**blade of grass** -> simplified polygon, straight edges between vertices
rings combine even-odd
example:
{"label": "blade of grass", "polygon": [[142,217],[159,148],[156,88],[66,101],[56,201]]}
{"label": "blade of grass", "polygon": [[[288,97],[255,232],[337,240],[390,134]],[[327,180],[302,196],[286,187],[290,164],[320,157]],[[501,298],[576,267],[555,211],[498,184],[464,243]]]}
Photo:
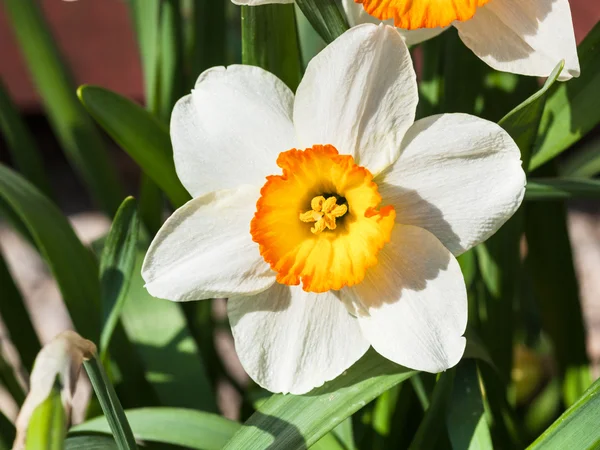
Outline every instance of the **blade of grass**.
{"label": "blade of grass", "polygon": [[243,64],[258,66],[273,73],[284,81],[294,92],[300,81],[301,67],[294,6],[293,4],[283,5],[272,4],[259,7],[247,6],[242,6],[241,12],[242,34],[242,60]]}
{"label": "blade of grass", "polygon": [[598,418],[600,415],[600,378],[532,444],[528,448],[528,450],[536,450],[540,449],[549,450],[570,449],[587,450],[597,449],[600,445],[600,427],[598,427]]}
{"label": "blade of grass", "polygon": [[11,340],[18,352],[22,363],[25,368],[30,371],[33,367],[33,363],[37,354],[41,348],[41,344],[33,326],[22,296],[12,277],[0,251],[0,291],[2,294],[2,301],[0,301],[0,314],[11,338]]}
{"label": "blade of grass", "polygon": [[330,43],[350,28],[344,15],[340,10],[336,0],[296,0],[296,3],[313,27],[319,34],[326,43]]}
{"label": "blade of grass", "polygon": [[75,93],[75,87],[62,60],[54,39],[47,25],[37,2],[33,0],[3,0],[7,13],[31,74],[44,103],[51,124],[70,162],[78,172],[94,198],[105,212],[112,216],[116,211],[122,198],[122,188],[115,170],[111,165],[101,136],[91,120],[77,100]]}
{"label": "blade of grass", "polygon": [[581,178],[574,178],[560,177],[558,178],[530,178],[527,185],[526,200],[531,201],[550,201],[583,198],[587,198],[596,199],[600,198],[600,181]]}
{"label": "blade of grass", "polygon": [[227,2],[223,1],[205,0],[193,0],[191,44],[187,61],[191,64],[189,69],[190,75],[189,80],[186,85],[187,89],[191,89],[200,73],[211,67],[226,64],[226,32],[227,28],[226,13],[226,8]]}
{"label": "blade of grass", "polygon": [[[167,127],[149,113],[139,106],[122,96],[100,87],[90,86],[81,86],[78,90],[78,94],[81,101],[101,127],[128,153],[147,175],[155,181],[167,195],[175,207],[181,206],[191,198],[182,185],[177,176],[173,160],[170,138]],[[145,130],[141,134],[138,130]]]}
{"label": "blade of grass", "polygon": [[309,447],[345,419],[390,388],[410,378],[415,372],[394,364],[380,356],[371,350],[343,375],[302,396],[286,395],[272,395],[251,417],[226,445],[224,449],[234,449],[243,448],[247,450],[262,449],[269,447],[293,450]]}
{"label": "blade of grass", "polygon": [[17,109],[0,79],[0,128],[15,166],[18,170],[42,192],[48,197],[52,196],[51,189],[43,167],[43,160],[32,135],[19,115]]}
{"label": "blade of grass", "polygon": [[[223,446],[242,425],[218,415],[189,409],[179,408],[155,407],[157,408],[143,408],[124,411],[135,437],[139,440],[158,442],[199,450],[220,450]],[[105,417],[98,417],[69,429],[69,436],[78,436],[82,434],[97,433],[110,433],[110,427]]]}
{"label": "blade of grass", "polygon": [[26,450],[62,450],[64,446],[67,422],[66,414],[61,401],[60,386],[55,386],[51,391],[47,399],[36,408],[31,417],[27,431]]}
{"label": "blade of grass", "polygon": [[95,356],[91,359],[84,362],[84,366],[89,377],[93,388],[101,405],[118,447],[121,450],[137,450],[137,446],[130,427],[120,402],[98,358]]}
{"label": "blade of grass", "polygon": [[596,138],[568,160],[566,162],[560,169],[561,176],[572,177],[584,177],[586,178],[595,176],[600,173],[600,139]]}
{"label": "blade of grass", "polygon": [[110,341],[118,323],[127,294],[135,262],[138,231],[140,227],[135,199],[128,197],[122,204],[114,218],[113,223],[106,239],[100,262],[100,280],[102,293],[101,298],[103,321],[103,326],[100,341],[100,360],[105,364]]}
{"label": "blade of grass", "polygon": [[98,269],[91,253],[80,242],[69,223],[53,203],[46,198],[30,183],[14,171],[0,164],[0,196],[13,210],[23,222],[35,241],[40,252],[48,264],[60,288],[63,299],[77,330],[97,341],[100,333],[100,312],[99,284],[97,276]]}

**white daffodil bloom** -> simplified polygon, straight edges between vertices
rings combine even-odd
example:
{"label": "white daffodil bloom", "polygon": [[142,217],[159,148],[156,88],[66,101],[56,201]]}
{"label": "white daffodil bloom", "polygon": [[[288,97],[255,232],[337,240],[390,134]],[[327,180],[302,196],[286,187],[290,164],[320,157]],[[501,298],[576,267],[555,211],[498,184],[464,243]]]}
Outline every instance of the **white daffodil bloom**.
{"label": "white daffodil bloom", "polygon": [[201,74],[192,93],[177,102],[170,123],[177,175],[194,198],[170,216],[150,246],[142,270],[148,291],[156,297],[184,301],[228,296],[228,313],[238,354],[246,371],[258,384],[273,392],[302,394],[340,375],[372,347],[387,359],[414,369],[437,373],[456,365],[464,353],[468,298],[456,256],[489,237],[518,209],[524,195],[525,178],[516,144],[500,126],[466,114],[445,114],[414,121],[418,99],[416,77],[407,47],[395,27],[367,24],[350,29],[311,60],[296,95],[275,76],[255,66],[216,67]]}
{"label": "white daffodil bloom", "polygon": [[[580,71],[570,7],[568,0],[341,0],[351,26],[364,23],[373,23],[382,20],[398,26],[410,46],[438,35],[447,27],[451,25],[457,28],[461,39],[478,57],[496,70],[525,75],[547,77],[561,60],[565,59],[565,68],[558,79],[563,81],[579,76]],[[237,5],[258,5],[278,3],[293,3],[293,0],[231,0]]]}

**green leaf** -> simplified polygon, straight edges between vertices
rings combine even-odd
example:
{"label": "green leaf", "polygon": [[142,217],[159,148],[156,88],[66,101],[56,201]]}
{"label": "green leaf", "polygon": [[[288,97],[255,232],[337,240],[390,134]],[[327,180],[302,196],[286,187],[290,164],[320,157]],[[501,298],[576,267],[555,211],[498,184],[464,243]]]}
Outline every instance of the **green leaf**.
{"label": "green leaf", "polygon": [[578,51],[581,69],[581,76],[564,83],[559,83],[553,87],[544,110],[543,117],[530,167],[534,169],[557,156],[583,137],[600,122],[600,110],[596,101],[600,95],[600,23],[598,23],[579,46]]}
{"label": "green leaf", "polygon": [[[239,423],[227,419],[218,415],[189,409],[177,408],[164,408],[143,408],[125,411],[125,413],[135,436],[138,440],[159,442],[182,446],[190,449],[207,450],[220,450],[241,426]],[[105,417],[98,417],[76,426],[69,430],[70,435],[76,436],[82,433],[109,433],[110,429]]]}
{"label": "green leaf", "polygon": [[345,419],[382,393],[417,373],[392,363],[371,350],[344,374],[303,396],[285,395],[274,395],[261,406],[227,444],[225,449],[234,449],[243,448],[247,450],[262,449],[269,447],[293,450],[309,447]]}
{"label": "green leaf", "polygon": [[296,3],[308,20],[326,43],[330,43],[350,28],[345,17],[340,10],[336,0],[296,0]]}
{"label": "green leaf", "polygon": [[593,141],[586,145],[573,156],[564,163],[560,169],[561,175],[567,177],[592,177],[600,174],[600,139],[596,138]]}
{"label": "green leaf", "polygon": [[597,380],[594,384],[537,439],[532,445],[527,448],[530,450],[551,450],[555,449],[560,450],[566,449],[591,450],[599,448],[600,444],[600,427],[598,427],[598,417],[600,417],[600,380]]}
{"label": "green leaf", "polygon": [[68,437],[65,442],[65,450],[119,450],[116,443],[112,437],[99,435],[83,435],[79,436]]}
{"label": "green leaf", "polygon": [[89,188],[92,195],[106,213],[112,216],[117,209],[122,198],[122,188],[115,169],[111,165],[101,136],[91,120],[79,103],[75,95],[75,87],[67,70],[63,63],[54,39],[47,26],[37,1],[33,0],[4,0],[10,23],[21,48],[34,82],[44,102],[46,111],[51,124],[68,158]]}
{"label": "green leaf", "polygon": [[5,262],[1,252],[0,253],[0,291],[2,294],[2,300],[0,303],[0,316],[9,332],[12,342],[19,354],[22,363],[28,370],[32,369],[35,358],[41,348],[41,344],[34,328],[20,292],[15,284],[13,279]]}
{"label": "green leaf", "polygon": [[535,142],[545,106],[550,90],[558,78],[564,67],[564,59],[554,69],[541,89],[502,118],[499,123],[511,136],[520,148],[524,171],[528,171],[531,155],[531,151]]}
{"label": "green leaf", "polygon": [[226,41],[227,25],[226,8],[229,3],[225,1],[197,0],[191,1],[193,11],[192,15],[189,51],[188,52],[189,56],[185,60],[191,64],[190,71],[190,79],[187,84],[187,88],[191,89],[200,73],[211,67],[227,64],[226,49]]}
{"label": "green leaf", "polygon": [[102,408],[118,447],[121,450],[137,450],[137,446],[130,427],[120,402],[98,358],[95,356],[89,360],[84,362],[84,366],[89,377],[90,381]]}
{"label": "green leaf", "polygon": [[295,91],[300,81],[301,71],[299,44],[297,37],[295,12],[293,4],[285,5],[274,4],[257,7],[253,6],[242,6],[241,12],[242,34],[242,60],[243,64],[258,66],[276,75],[291,89]]}
{"label": "green leaf", "polygon": [[[559,373],[564,382],[563,387],[565,404],[570,405],[581,395],[591,382],[587,355],[585,330],[579,298],[579,287],[574,267],[566,220],[566,210],[564,202],[531,202],[527,204],[525,226],[528,249],[526,262],[531,278],[542,321],[542,327],[549,336],[554,348]],[[553,167],[545,166],[537,171],[541,176],[553,176],[557,173]]]}
{"label": "green leaf", "polygon": [[439,432],[444,429],[443,425],[446,417],[446,410],[453,385],[455,374],[455,369],[451,369],[440,374],[436,383],[433,393],[430,406],[427,410],[424,417],[408,450],[423,450],[435,448],[437,442],[443,435]]}
{"label": "green leaf", "polygon": [[81,101],[100,126],[131,156],[147,175],[155,181],[167,195],[175,207],[181,206],[191,198],[182,185],[177,176],[173,160],[171,145],[168,129],[156,118],[139,106],[118,94],[100,87],[90,86],[81,86],[77,91]]}
{"label": "green leaf", "polygon": [[529,201],[544,201],[561,200],[579,198],[589,198],[596,199],[600,198],[600,181],[581,178],[573,178],[562,177],[558,178],[532,178],[528,181],[525,199]]}
{"label": "green leaf", "polygon": [[121,319],[128,336],[135,345],[146,368],[146,378],[154,388],[162,405],[193,408],[211,412],[218,411],[211,386],[202,357],[190,332],[179,304],[152,297],[145,288],[141,273],[143,253],[138,252],[132,280],[123,310]]}
{"label": "green leaf", "polygon": [[14,164],[24,176],[36,186],[41,192],[50,197],[51,193],[50,185],[46,176],[43,166],[43,160],[32,135],[19,115],[16,107],[13,103],[1,80],[0,81],[0,129],[11,155]]}
{"label": "green leaf", "polygon": [[112,336],[119,319],[126,297],[135,264],[137,238],[140,225],[135,200],[129,196],[122,204],[116,214],[105,242],[100,263],[100,280],[102,292],[101,298],[103,321],[103,326],[100,341],[100,358],[104,363]]}
{"label": "green leaf", "polygon": [[456,368],[453,388],[446,415],[446,426],[453,450],[477,450],[493,449],[490,432],[486,421],[483,398],[478,375],[476,362],[472,360],[462,360]]}
{"label": "green leaf", "polygon": [[60,386],[55,385],[47,399],[42,402],[34,411],[30,419],[27,431],[26,450],[62,450],[64,447],[67,423],[66,413],[61,402]]}
{"label": "green leaf", "polygon": [[158,117],[166,123],[170,120],[171,112],[177,100],[184,94],[183,51],[183,43],[181,10],[180,0],[163,0],[161,3],[161,9],[160,14],[161,18],[160,29],[160,58],[158,63],[160,72],[159,78],[160,82],[160,107],[158,111]]}
{"label": "green leaf", "polygon": [[100,307],[98,269],[92,255],[81,243],[66,219],[57,208],[30,183],[12,170],[0,164],[0,196],[14,211],[26,226],[42,255],[48,264],[59,286],[63,299],[77,330],[82,334],[88,336],[97,342],[100,332]]}

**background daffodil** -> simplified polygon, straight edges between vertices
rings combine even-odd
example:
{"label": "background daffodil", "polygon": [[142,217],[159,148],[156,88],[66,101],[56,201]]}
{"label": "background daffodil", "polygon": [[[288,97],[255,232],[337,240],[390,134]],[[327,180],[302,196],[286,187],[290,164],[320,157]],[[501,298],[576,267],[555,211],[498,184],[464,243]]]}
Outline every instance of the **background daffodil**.
{"label": "background daffodil", "polygon": [[[558,79],[563,81],[579,76],[580,71],[570,7],[568,0],[422,0],[415,1],[400,0],[341,0],[351,26],[363,23],[372,23],[382,20],[397,26],[409,45],[413,45],[438,35],[449,25],[456,27],[463,42],[481,59],[496,70],[526,75],[545,77],[549,75],[560,60],[565,59],[565,67]],[[233,3],[252,6],[276,3],[293,3],[293,0],[233,0]]]}
{"label": "background daffodil", "polygon": [[257,383],[274,392],[304,393],[339,375],[361,357],[370,346],[390,360],[411,368],[437,373],[455,365],[464,353],[467,316],[466,290],[456,256],[489,237],[518,209],[524,194],[525,177],[516,144],[499,125],[465,114],[442,114],[413,122],[418,99],[415,74],[407,47],[395,27],[367,24],[350,29],[311,61],[295,96],[277,77],[255,66],[214,67],[200,76],[192,93],[178,102],[171,118],[171,133],[178,176],[193,198],[165,223],[147,253],[142,271],[151,295],[179,302],[229,296],[228,311],[237,351],[244,368]]}

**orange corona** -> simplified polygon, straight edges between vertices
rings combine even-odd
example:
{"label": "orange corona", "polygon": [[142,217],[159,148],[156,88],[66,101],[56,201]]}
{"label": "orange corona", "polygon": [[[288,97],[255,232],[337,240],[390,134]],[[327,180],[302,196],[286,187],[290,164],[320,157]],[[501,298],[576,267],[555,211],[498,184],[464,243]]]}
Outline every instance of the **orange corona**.
{"label": "orange corona", "polygon": [[276,163],[283,169],[283,174],[269,176],[261,191],[261,196],[257,203],[257,210],[251,224],[251,233],[254,241],[259,244],[261,255],[277,274],[277,282],[289,285],[302,285],[303,289],[310,292],[323,292],[357,284],[364,279],[367,269],[376,264],[378,251],[389,241],[395,218],[395,210],[390,206],[379,208],[381,197],[372,175],[366,168],[357,165],[350,155],[340,155],[334,147],[329,145],[319,145],[302,151],[293,149],[280,154]]}
{"label": "orange corona", "polygon": [[432,28],[449,26],[454,20],[463,21],[471,19],[476,12],[477,8],[486,4],[490,0],[355,0],[357,4],[361,3],[367,13],[381,20],[393,19],[396,27],[411,30],[422,28]]}

